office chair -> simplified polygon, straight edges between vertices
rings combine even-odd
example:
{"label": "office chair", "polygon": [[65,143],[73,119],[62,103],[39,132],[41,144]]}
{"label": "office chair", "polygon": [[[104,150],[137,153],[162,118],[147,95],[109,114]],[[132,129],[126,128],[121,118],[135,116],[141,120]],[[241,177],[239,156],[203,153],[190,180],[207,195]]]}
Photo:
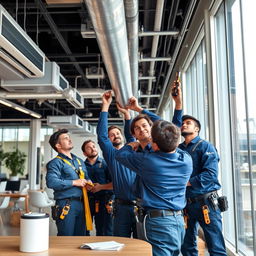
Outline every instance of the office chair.
{"label": "office chair", "polygon": [[40,213],[41,211],[42,213],[42,209],[45,208],[49,207],[53,205],[54,205],[54,201],[50,200],[48,197],[46,192],[45,191],[35,190],[31,190],[29,191],[28,192],[29,196],[29,200],[30,204],[31,205],[38,208]]}
{"label": "office chair", "polygon": [[5,188],[6,188],[7,181],[1,181],[0,184],[0,192],[5,192]]}
{"label": "office chair", "polygon": [[[0,211],[5,209],[9,206],[10,198],[11,197],[4,197],[4,198],[0,205]],[[3,220],[1,214],[0,215],[0,225],[3,225]]]}

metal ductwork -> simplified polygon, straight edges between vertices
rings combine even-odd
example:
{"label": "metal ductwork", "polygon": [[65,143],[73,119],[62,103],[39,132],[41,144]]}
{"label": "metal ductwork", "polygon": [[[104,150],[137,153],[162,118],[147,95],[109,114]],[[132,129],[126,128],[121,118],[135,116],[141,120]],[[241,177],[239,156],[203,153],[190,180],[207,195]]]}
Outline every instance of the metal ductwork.
{"label": "metal ductwork", "polygon": [[138,0],[126,0],[124,1],[125,7],[126,23],[127,27],[128,37],[128,45],[129,51],[130,65],[131,73],[132,91],[134,96],[137,97],[138,91],[138,25],[139,14],[138,11]]}
{"label": "metal ductwork", "polygon": [[94,0],[86,0],[87,10],[88,8],[94,28],[99,46],[112,87],[115,93],[116,101],[124,107],[128,102],[128,100],[132,95],[131,74],[130,70],[126,24],[124,6],[123,0],[96,1]]}

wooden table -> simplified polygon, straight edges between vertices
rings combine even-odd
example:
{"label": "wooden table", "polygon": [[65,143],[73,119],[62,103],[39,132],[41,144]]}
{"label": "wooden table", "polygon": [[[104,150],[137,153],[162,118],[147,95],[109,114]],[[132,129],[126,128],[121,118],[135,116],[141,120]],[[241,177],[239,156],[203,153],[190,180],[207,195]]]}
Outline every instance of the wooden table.
{"label": "wooden table", "polygon": [[[81,255],[86,256],[102,256],[109,255],[138,256],[136,255],[145,256],[152,256],[152,248],[150,244],[144,241],[136,239],[126,238],[121,237],[91,236],[68,236],[50,236],[49,250],[47,251],[36,253],[25,253],[19,251],[19,236],[0,236],[0,256],[12,255],[23,256],[77,256]],[[80,249],[79,246],[83,243],[100,242],[104,241],[115,241],[120,243],[124,243],[125,245],[121,250],[117,251],[98,251],[86,249]]]}
{"label": "wooden table", "polygon": [[0,197],[4,197],[17,198],[24,197],[25,199],[25,210],[27,214],[29,211],[29,196],[28,194],[12,193],[0,193]]}

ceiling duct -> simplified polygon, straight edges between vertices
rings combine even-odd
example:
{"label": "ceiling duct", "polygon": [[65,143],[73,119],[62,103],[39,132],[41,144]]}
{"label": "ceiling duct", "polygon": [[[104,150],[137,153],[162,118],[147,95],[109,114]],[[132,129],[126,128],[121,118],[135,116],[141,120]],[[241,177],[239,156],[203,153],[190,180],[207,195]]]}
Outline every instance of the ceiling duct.
{"label": "ceiling duct", "polygon": [[139,26],[138,21],[139,17],[138,6],[138,0],[126,0],[124,1],[125,7],[126,23],[127,27],[128,37],[128,44],[130,63],[131,75],[132,91],[134,96],[137,97],[138,91],[138,72],[139,74],[138,67],[138,44],[139,46],[138,39],[138,28]]}
{"label": "ceiling duct", "polygon": [[68,88],[69,88],[69,83],[60,73],[60,69],[58,65],[54,62],[46,62],[45,65],[45,74],[43,77],[39,78],[28,78],[21,80],[2,80],[1,83],[1,87],[9,91],[16,92],[60,92]]}
{"label": "ceiling duct", "polygon": [[88,19],[84,22],[86,23],[82,23],[81,26],[81,34],[83,38],[94,38],[96,37],[93,27],[92,22]]}
{"label": "ceiling duct", "polygon": [[90,66],[92,67],[86,68],[86,78],[89,79],[104,79],[104,77],[105,77],[103,68],[94,66]]}
{"label": "ceiling duct", "polygon": [[51,126],[52,127],[59,128],[76,129],[82,129],[84,124],[83,124],[84,122],[80,117],[74,114],[75,115],[67,116],[48,116],[47,119],[47,125]]}
{"label": "ceiling duct", "polygon": [[84,107],[84,100],[83,96],[78,92],[80,91],[76,91],[78,90],[74,88],[70,88],[65,90],[64,89],[63,94],[68,102],[72,105],[77,109],[83,109]]}
{"label": "ceiling duct", "polygon": [[88,0],[86,2],[88,10],[90,14],[96,35],[97,40],[99,45],[112,87],[115,93],[116,101],[123,106],[127,104],[129,99],[132,95],[132,91],[128,47],[126,25],[123,0],[100,1]]}
{"label": "ceiling duct", "polygon": [[44,74],[45,59],[45,55],[27,34],[11,16],[3,7],[4,6],[0,5],[0,69],[1,79],[21,79],[23,76],[32,78],[35,77],[42,77]]}

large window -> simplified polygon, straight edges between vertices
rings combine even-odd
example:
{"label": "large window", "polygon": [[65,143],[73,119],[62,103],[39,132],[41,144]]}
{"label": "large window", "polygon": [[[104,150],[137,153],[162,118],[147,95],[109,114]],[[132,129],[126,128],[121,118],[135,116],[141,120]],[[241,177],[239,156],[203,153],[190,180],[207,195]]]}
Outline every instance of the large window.
{"label": "large window", "polygon": [[256,89],[254,75],[255,72],[254,63],[256,55],[256,39],[252,34],[255,18],[255,13],[256,2],[252,0],[247,1],[229,0],[222,4],[214,16],[214,23],[212,30],[214,35],[213,56],[213,67],[214,87],[217,91],[217,96],[218,108],[216,112],[216,121],[218,129],[218,144],[221,156],[220,167],[224,194],[229,195],[230,211],[224,214],[224,230],[225,238],[235,246],[240,254],[249,255],[254,255],[256,249],[254,245],[255,237],[255,215],[256,163],[256,111],[254,101]]}
{"label": "large window", "polygon": [[189,114],[194,116],[200,120],[202,128],[200,134],[201,137],[207,139],[209,134],[206,134],[206,128],[208,125],[208,118],[207,120],[208,112],[207,90],[206,75],[206,70],[205,47],[205,42],[202,36],[197,40],[201,41],[195,46],[195,53],[193,57],[186,63],[185,70],[183,78],[184,84],[184,91],[185,91],[184,95],[186,104],[185,109],[185,114]]}
{"label": "large window", "polygon": [[[23,152],[28,156],[28,152],[30,135],[30,128],[28,127],[18,127],[20,126],[14,127],[12,127],[4,126],[0,127],[0,145],[3,151],[6,152],[14,151],[17,148]],[[44,136],[50,134],[52,134],[53,130],[52,128],[47,128],[43,127],[40,131],[40,141],[43,142],[44,140]],[[2,162],[2,166],[0,166],[0,173],[8,173]],[[28,158],[26,159],[26,163],[25,165],[26,167],[24,175],[26,175],[27,174]],[[41,143],[41,151],[42,157],[44,153],[43,150],[43,143]]]}

